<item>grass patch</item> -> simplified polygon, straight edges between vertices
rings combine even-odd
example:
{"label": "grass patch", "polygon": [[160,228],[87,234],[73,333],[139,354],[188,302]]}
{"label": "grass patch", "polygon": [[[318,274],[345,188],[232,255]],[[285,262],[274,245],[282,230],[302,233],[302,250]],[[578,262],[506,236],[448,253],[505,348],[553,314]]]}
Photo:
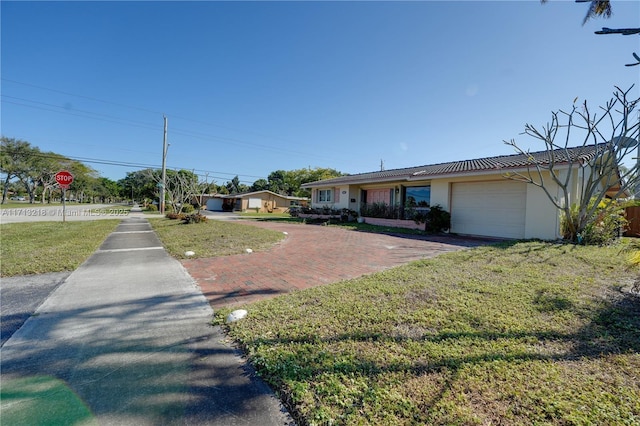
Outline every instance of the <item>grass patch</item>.
{"label": "grass patch", "polygon": [[280,232],[258,228],[253,226],[222,221],[210,220],[202,223],[185,225],[182,221],[163,218],[149,218],[149,221],[169,253],[176,258],[185,258],[184,253],[191,250],[196,254],[190,258],[197,258],[221,256],[244,253],[247,247],[255,251],[265,249],[282,240],[285,236]]}
{"label": "grass patch", "polygon": [[96,250],[109,234],[115,230],[121,220],[100,220],[96,221],[64,222],[40,222],[3,224],[0,228],[1,235],[0,242],[1,257],[0,268],[0,275],[5,276],[23,275],[75,270],[81,264]]}
{"label": "grass patch", "polygon": [[244,212],[240,212],[234,213],[241,217],[262,218],[272,218],[276,219],[287,218],[291,217],[289,213],[271,213],[263,212],[255,213],[257,212],[253,212],[249,211]]}
{"label": "grass patch", "polygon": [[[244,349],[262,377],[275,388],[299,424],[379,425],[428,424],[617,424],[640,424],[640,300],[626,291],[636,274],[625,269],[625,257],[620,255],[620,247],[588,247],[537,242],[508,243],[448,254],[354,280],[319,287],[248,305],[248,318],[228,326],[228,332]],[[229,309],[216,312],[216,322],[222,322]]]}
{"label": "grass patch", "polygon": [[269,221],[304,224],[309,225],[322,225],[335,226],[350,230],[363,232],[398,235],[398,234],[409,235],[427,235],[424,230],[413,229],[397,227],[393,227],[374,225],[365,223],[351,222],[343,222],[337,219],[324,219],[304,218],[292,217],[287,214],[283,216],[276,216],[272,217],[268,216],[264,216],[253,218],[258,221]]}
{"label": "grass patch", "polygon": [[[27,209],[32,208],[59,207],[63,206],[61,202],[47,202],[43,204],[39,200],[33,203],[16,201],[8,201],[5,203],[0,205],[0,210],[5,209],[20,208]],[[79,206],[83,204],[76,202],[66,202],[66,206]]]}
{"label": "grass patch", "polygon": [[364,232],[388,234],[420,235],[426,235],[426,232],[423,230],[406,228],[375,225],[365,223],[349,222],[331,221],[329,226],[337,226],[352,230]]}

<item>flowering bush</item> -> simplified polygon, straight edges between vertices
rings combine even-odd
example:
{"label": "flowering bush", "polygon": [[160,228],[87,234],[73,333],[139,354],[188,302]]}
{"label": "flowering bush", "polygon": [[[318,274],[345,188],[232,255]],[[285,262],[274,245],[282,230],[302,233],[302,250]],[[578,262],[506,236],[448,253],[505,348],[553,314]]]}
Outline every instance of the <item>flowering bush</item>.
{"label": "flowering bush", "polygon": [[[615,200],[602,200],[598,205],[593,218],[589,220],[583,231],[577,235],[577,241],[579,244],[592,245],[602,245],[609,244],[619,236],[627,222],[624,216],[624,206]],[[561,232],[566,239],[569,234],[568,225],[565,217],[563,215],[561,223]],[[577,217],[579,213],[577,205],[573,205],[571,209],[571,215]]]}
{"label": "flowering bush", "polygon": [[340,209],[329,208],[327,205],[321,208],[312,208],[304,206],[297,206],[289,208],[289,214],[293,217],[299,217],[300,214],[311,215],[327,215],[337,217],[339,217],[342,222],[351,221],[355,220],[358,216],[358,212],[346,208]]}

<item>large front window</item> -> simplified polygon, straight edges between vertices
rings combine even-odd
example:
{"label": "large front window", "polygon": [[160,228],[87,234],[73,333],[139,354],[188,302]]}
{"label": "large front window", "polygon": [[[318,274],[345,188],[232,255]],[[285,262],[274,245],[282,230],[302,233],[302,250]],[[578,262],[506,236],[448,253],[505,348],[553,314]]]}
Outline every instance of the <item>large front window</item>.
{"label": "large front window", "polygon": [[332,196],[333,190],[329,189],[325,190],[319,190],[318,193],[318,201],[321,202],[325,202],[327,203],[332,202]]}
{"label": "large front window", "polygon": [[431,186],[422,186],[420,187],[406,187],[406,205],[409,207],[430,207],[430,198]]}

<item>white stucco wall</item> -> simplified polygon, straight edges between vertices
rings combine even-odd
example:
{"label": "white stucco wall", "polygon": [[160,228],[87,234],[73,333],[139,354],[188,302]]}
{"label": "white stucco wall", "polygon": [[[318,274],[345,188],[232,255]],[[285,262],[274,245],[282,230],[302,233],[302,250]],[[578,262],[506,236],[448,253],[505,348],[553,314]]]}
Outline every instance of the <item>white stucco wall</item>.
{"label": "white stucco wall", "polygon": [[526,204],[527,206],[525,224],[525,239],[536,238],[547,240],[553,240],[559,238],[560,222],[559,210],[554,206],[542,189],[533,185],[527,185]]}
{"label": "white stucco wall", "polygon": [[[358,211],[361,201],[361,191],[359,187],[355,186],[350,186],[348,190],[349,203],[348,208],[355,211]],[[354,202],[350,201],[352,200],[356,200]]]}
{"label": "white stucco wall", "polygon": [[339,198],[338,202],[334,202],[334,208],[337,209],[349,208],[349,200],[350,202],[349,193],[349,187],[347,186],[343,186],[341,187],[337,187],[337,188],[339,192]]}
{"label": "white stucco wall", "polygon": [[[343,186],[339,187],[325,187],[314,189],[311,202],[311,207],[317,208],[321,208],[326,206],[330,208],[337,209],[349,208],[350,198],[350,193],[349,186]],[[331,202],[318,202],[316,192],[316,191],[320,190],[329,190],[333,191],[333,197]],[[336,202],[335,192],[339,193],[339,198]]]}
{"label": "white stucco wall", "polygon": [[431,205],[440,205],[445,211],[450,211],[450,182],[452,181],[442,179],[438,180],[431,181]]}

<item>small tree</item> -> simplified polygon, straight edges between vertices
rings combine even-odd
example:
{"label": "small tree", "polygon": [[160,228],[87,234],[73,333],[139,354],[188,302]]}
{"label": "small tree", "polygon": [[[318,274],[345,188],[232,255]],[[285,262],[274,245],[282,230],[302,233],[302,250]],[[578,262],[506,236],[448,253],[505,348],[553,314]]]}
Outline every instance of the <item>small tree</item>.
{"label": "small tree", "polygon": [[[633,86],[624,92],[617,87],[612,99],[601,108],[601,116],[589,109],[586,100],[579,109],[575,102],[569,113],[561,110],[552,113],[551,123],[540,129],[526,123],[524,134],[545,143],[545,156],[535,156],[519,147],[513,139],[505,142],[518,152],[528,157],[527,172],[507,172],[504,177],[536,186],[542,189],[553,204],[562,214],[564,238],[575,242],[579,240],[585,231],[597,218],[610,214],[619,207],[616,203],[603,203],[604,198],[618,199],[632,194],[640,181],[637,161],[634,166],[626,169],[620,167],[624,159],[632,156],[638,143],[640,123],[633,115],[640,99],[629,100],[629,94]],[[579,193],[572,197],[573,169],[577,164],[583,175]],[[584,155],[576,155],[569,152],[570,145],[578,142],[585,148]]]}

